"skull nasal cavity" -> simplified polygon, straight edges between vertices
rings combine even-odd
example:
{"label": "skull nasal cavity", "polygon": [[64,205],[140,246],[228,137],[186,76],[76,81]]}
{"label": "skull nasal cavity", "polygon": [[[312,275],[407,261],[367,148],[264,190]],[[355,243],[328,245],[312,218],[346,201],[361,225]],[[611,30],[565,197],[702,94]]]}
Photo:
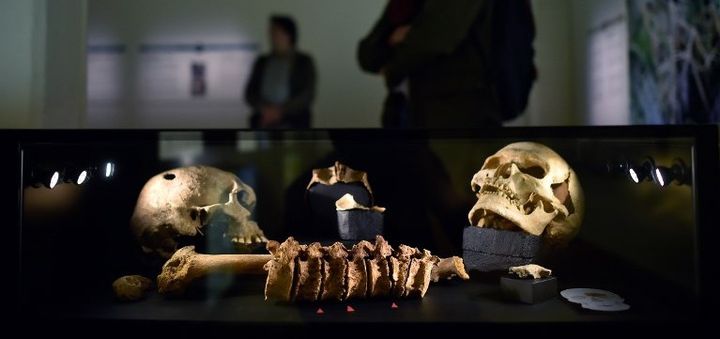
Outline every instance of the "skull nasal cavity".
{"label": "skull nasal cavity", "polygon": [[175,179],[176,176],[174,174],[170,173],[165,173],[167,174],[164,174],[163,178],[167,180],[171,180]]}
{"label": "skull nasal cavity", "polygon": [[204,221],[207,217],[207,212],[204,210],[199,210],[201,211],[196,210],[192,210],[190,216],[192,220],[196,220],[199,218],[201,222],[205,222]]}

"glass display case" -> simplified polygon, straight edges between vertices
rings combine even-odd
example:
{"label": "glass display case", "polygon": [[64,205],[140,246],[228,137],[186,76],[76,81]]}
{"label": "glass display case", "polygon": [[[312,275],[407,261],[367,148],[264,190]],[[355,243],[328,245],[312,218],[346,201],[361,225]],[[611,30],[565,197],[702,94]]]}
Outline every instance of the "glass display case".
{"label": "glass display case", "polygon": [[[89,323],[106,321],[159,326],[173,323],[278,325],[375,323],[393,327],[417,323],[454,324],[539,324],[672,323],[698,321],[714,288],[709,281],[716,224],[718,157],[718,131],[716,126],[649,127],[584,127],[438,131],[342,130],[278,131],[213,130],[199,131],[5,131],[2,140],[11,159],[8,176],[17,179],[18,209],[12,216],[17,223],[18,287],[17,296],[21,318]],[[158,294],[156,278],[175,249],[194,244],[195,252],[214,257],[232,253],[267,258],[266,239],[282,242],[291,235],[302,244],[342,242],[349,250],[356,241],[341,238],[336,225],[318,216],[307,190],[315,169],[332,169],[336,162],[365,173],[374,205],[384,207],[382,233],[392,246],[406,245],[427,250],[439,257],[464,256],[470,280],[456,279],[431,283],[423,297],[382,296],[336,301],[265,301],[266,273],[243,274],[226,270],[197,277],[180,295]],[[548,245],[548,231],[537,232],[543,247],[532,261],[551,270],[556,284],[547,300],[525,304],[506,295],[500,281],[508,276],[508,269],[483,270],[469,264],[465,229],[479,223],[472,213],[481,194],[494,193],[483,189],[480,176],[496,176],[508,181],[512,195],[522,189],[513,172],[535,177],[540,182],[557,169],[546,153],[529,152],[542,163],[540,173],[532,173],[521,160],[490,158],[507,145],[527,141],[547,146],[563,159],[581,185],[584,196],[566,208],[584,215],[564,243]],[[172,187],[162,193],[145,193],[144,187],[155,175],[162,182],[185,180],[178,167],[205,165],[227,171],[255,194],[229,181],[216,188],[206,179],[181,183],[193,195],[212,195],[216,201],[199,202],[190,216],[197,228],[185,234],[167,233],[171,245],[132,228],[143,194],[155,209],[184,193]],[[593,310],[559,293],[572,288],[591,288],[615,293],[630,308],[621,311]],[[212,218],[203,215],[211,203],[226,206],[234,198],[261,232],[230,235],[234,217]],[[147,276],[153,285],[138,301],[123,301],[114,293],[113,282],[123,275]],[[549,183],[556,197],[558,182]],[[154,244],[164,248],[166,253],[155,252]],[[336,206],[328,202],[329,213],[335,213]],[[331,275],[325,266],[323,280]]]}

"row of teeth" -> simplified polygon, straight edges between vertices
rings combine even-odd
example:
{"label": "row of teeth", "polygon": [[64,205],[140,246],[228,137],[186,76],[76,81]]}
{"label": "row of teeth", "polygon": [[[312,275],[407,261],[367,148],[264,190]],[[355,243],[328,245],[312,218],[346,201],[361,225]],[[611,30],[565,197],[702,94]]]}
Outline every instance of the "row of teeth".
{"label": "row of teeth", "polygon": [[498,189],[493,191],[483,190],[480,191],[480,194],[492,194],[501,196],[511,201],[513,204],[518,205],[520,204],[519,197],[515,193],[510,190],[506,184],[498,186],[493,186],[491,185],[489,186]]}
{"label": "row of teeth", "polygon": [[[508,200],[521,212],[527,215],[531,214],[535,209],[539,207],[537,204],[532,204],[532,206],[528,206],[528,202],[531,202],[535,196],[533,192],[523,204],[517,195],[511,191],[507,190],[507,185],[501,185],[500,187],[494,186],[490,186],[496,188],[502,188],[494,191],[481,190],[479,194],[484,194],[497,195],[503,197]],[[487,211],[485,210],[483,215],[487,215]]]}
{"label": "row of teeth", "polygon": [[[245,244],[260,243],[264,243],[268,242],[268,239],[264,236],[260,235],[260,236],[255,235],[253,236],[249,236],[245,237],[239,236],[233,236],[231,239],[232,242],[236,244]],[[223,235],[224,238],[227,235]]]}

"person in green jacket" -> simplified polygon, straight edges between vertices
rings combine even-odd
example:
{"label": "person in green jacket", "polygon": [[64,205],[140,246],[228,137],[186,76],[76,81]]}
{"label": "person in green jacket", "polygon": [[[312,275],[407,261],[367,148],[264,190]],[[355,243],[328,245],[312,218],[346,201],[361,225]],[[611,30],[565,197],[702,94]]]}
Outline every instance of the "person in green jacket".
{"label": "person in green jacket", "polygon": [[296,129],[311,128],[311,106],[315,96],[316,80],[316,70],[312,57],[297,50],[298,33],[296,24],[292,18],[284,16],[271,16],[270,21],[270,40],[272,47],[272,51],[257,58],[254,64],[245,92],[245,97],[248,104],[253,110],[250,120],[250,127],[255,128],[292,128]]}
{"label": "person in green jacket", "polygon": [[[390,0],[381,17],[365,38],[359,43],[357,55],[361,68],[368,72],[382,75],[391,94],[386,102],[383,123],[387,127],[436,128],[463,128],[500,126],[502,121],[490,79],[487,53],[482,46],[486,46],[490,38],[485,27],[491,25],[491,9],[488,1],[476,0]],[[405,80],[408,85],[408,99],[406,107],[398,107],[394,92]],[[388,117],[394,114],[407,114],[406,118]]]}

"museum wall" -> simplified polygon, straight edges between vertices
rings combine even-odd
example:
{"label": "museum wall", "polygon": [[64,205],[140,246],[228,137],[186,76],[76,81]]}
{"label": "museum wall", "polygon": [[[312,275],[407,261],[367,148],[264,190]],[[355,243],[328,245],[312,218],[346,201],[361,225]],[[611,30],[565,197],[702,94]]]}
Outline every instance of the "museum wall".
{"label": "museum wall", "polygon": [[46,0],[47,13],[46,20],[44,86],[44,97],[42,121],[42,127],[49,128],[70,128],[85,127],[86,111],[86,20],[88,0]]}
{"label": "museum wall", "polygon": [[0,87],[0,128],[76,128],[84,126],[86,106],[85,44],[86,0],[5,0],[0,11],[0,40],[1,44]]}
{"label": "museum wall", "polygon": [[593,125],[626,125],[630,123],[630,106],[627,14],[625,0],[590,0],[582,1],[562,0],[532,1],[537,28],[536,47],[536,61],[539,77],[531,94],[530,102],[527,113],[507,125],[514,126]]}
{"label": "museum wall", "polygon": [[41,88],[38,84],[43,63],[37,58],[42,55],[43,46],[39,45],[35,35],[39,30],[37,26],[42,23],[38,8],[44,6],[44,1],[9,0],[3,2],[3,8],[0,12],[0,42],[2,42],[2,53],[0,53],[0,113],[0,126],[8,128],[18,128],[36,126],[40,108],[34,105],[40,96]]}
{"label": "museum wall", "polygon": [[575,109],[583,114],[579,123],[586,125],[630,125],[630,90],[628,16],[625,0],[588,0],[586,1],[572,1],[573,33],[573,50],[575,65],[574,81],[576,92]]}
{"label": "museum wall", "polygon": [[[285,0],[255,1],[224,0],[211,2],[195,0],[167,1],[113,1],[99,0],[89,3],[88,40],[90,45],[122,44],[126,49],[119,59],[121,69],[115,72],[124,76],[118,89],[121,103],[114,101],[104,104],[90,96],[89,127],[116,125],[127,127],[246,127],[248,110],[241,95],[252,63],[257,53],[267,51],[267,24],[269,16],[276,13],[292,15],[298,23],[300,36],[299,47],[314,57],[319,72],[317,96],[314,106],[314,127],[379,127],[380,106],[385,94],[380,78],[362,73],[356,63],[355,48],[358,41],[375,21],[385,4],[384,0],[364,1],[289,1]],[[194,61],[205,62],[208,74],[208,95],[204,98],[191,98],[183,87],[176,93],[159,93],[166,90],[162,85],[138,93],[137,86],[169,75],[148,75],[156,64],[176,70],[181,78],[189,71],[188,64]],[[242,51],[219,53],[208,51],[200,53],[137,53],[138,45],[193,44],[218,44],[245,44],[248,48]],[[222,73],[237,73],[234,78],[213,78],[218,67]],[[215,92],[218,86],[223,86],[222,93]],[[91,83],[94,68],[89,68]],[[172,99],[158,102],[163,97]],[[107,70],[107,64],[98,68]]]}

